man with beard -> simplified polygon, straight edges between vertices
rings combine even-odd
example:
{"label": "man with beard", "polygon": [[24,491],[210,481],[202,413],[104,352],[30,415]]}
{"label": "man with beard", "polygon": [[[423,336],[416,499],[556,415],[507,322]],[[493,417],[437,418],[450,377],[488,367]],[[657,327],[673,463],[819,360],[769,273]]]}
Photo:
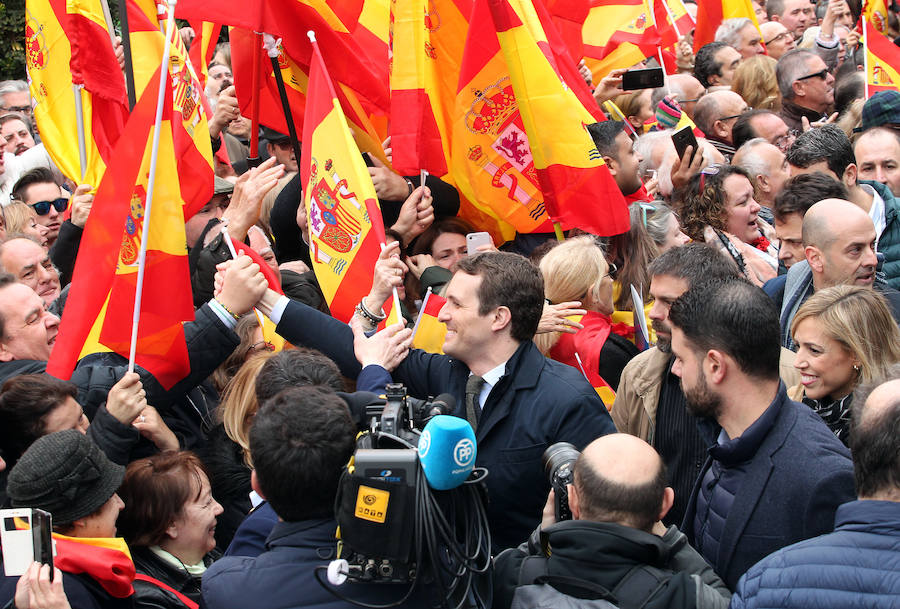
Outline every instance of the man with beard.
{"label": "man with beard", "polygon": [[762,558],[787,545],[832,531],[836,507],[855,498],[853,472],[849,452],[812,410],[789,399],[778,375],[780,333],[777,307],[762,291],[740,278],[697,284],[674,302],[669,312],[672,351],[675,357],[671,372],[680,378],[689,413],[701,418],[701,433],[712,445],[689,502],[682,527],[692,546],[699,551],[732,590],[742,574]]}
{"label": "man with beard", "polygon": [[588,125],[587,129],[622,194],[626,197],[626,201],[630,203],[636,200],[643,200],[648,198],[642,188],[642,184],[639,174],[639,165],[642,160],[642,156],[636,152],[634,143],[624,128],[624,122],[618,121],[604,121]]}
{"label": "man with beard", "polygon": [[[694,418],[687,412],[678,377],[672,373],[674,358],[671,353],[671,330],[667,320],[672,303],[694,285],[706,280],[735,278],[739,276],[736,266],[714,249],[703,243],[691,243],[680,247],[672,248],[652,262],[649,269],[651,280],[649,291],[654,301],[649,316],[657,337],[656,346],[638,355],[629,362],[623,371],[611,414],[618,431],[640,437],[653,446],[659,453],[669,473],[669,482],[675,493],[673,507],[663,519],[664,524],[680,524],[696,479],[706,458],[708,443],[702,440]],[[800,380],[793,366],[793,353],[783,349],[781,372],[787,386],[792,386]]]}

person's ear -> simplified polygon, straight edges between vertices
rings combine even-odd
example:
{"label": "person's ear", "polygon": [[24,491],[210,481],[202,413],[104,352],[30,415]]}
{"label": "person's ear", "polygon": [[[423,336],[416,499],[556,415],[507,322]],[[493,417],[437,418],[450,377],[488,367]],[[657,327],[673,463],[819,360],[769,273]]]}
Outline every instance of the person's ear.
{"label": "person's ear", "polygon": [[799,81],[794,81],[792,84],[792,90],[794,94],[794,97],[805,97],[805,91],[803,83]]}
{"label": "person's ear", "polygon": [[658,516],[657,520],[662,521],[667,514],[670,510],[673,505],[674,501],[674,490],[670,487],[666,487],[664,490],[659,516]]}
{"label": "person's ear", "polygon": [[508,326],[511,326],[511,312],[509,308],[505,306],[499,306],[494,310],[491,328],[494,331],[501,331]]}
{"label": "person's ear", "polygon": [[574,484],[567,485],[569,506],[573,520],[580,520],[580,498]]}
{"label": "person's ear", "polygon": [[711,349],[707,353],[703,363],[706,376],[710,384],[716,385],[722,382],[726,376],[727,368],[727,357],[725,353],[719,350]]}
{"label": "person's ear", "polygon": [[265,499],[265,496],[262,490],[258,480],[255,468],[251,472],[251,489],[257,493],[261,498]]}
{"label": "person's ear", "polygon": [[11,361],[14,359],[14,355],[8,350],[6,342],[0,342],[0,361],[5,362]]}
{"label": "person's ear", "polygon": [[820,249],[815,246],[809,245],[804,247],[804,253],[807,261],[811,269],[812,270],[817,273],[822,273],[824,270],[824,257]]}
{"label": "person's ear", "polygon": [[606,164],[610,174],[614,177],[616,176],[619,170],[619,165],[616,160],[609,156],[603,156],[603,160],[605,164]]}
{"label": "person's ear", "polygon": [[852,163],[846,167],[842,176],[842,181],[848,189],[855,187],[857,185],[858,177],[858,168],[856,164]]}

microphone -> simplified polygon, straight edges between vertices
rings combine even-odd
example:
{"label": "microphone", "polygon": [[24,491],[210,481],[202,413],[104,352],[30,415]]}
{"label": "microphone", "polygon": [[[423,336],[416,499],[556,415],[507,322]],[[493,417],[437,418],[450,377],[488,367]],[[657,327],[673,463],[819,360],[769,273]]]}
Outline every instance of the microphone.
{"label": "microphone", "polygon": [[444,393],[439,395],[432,400],[432,407],[427,414],[427,418],[433,417],[439,415],[448,415],[452,414],[456,407],[456,399],[451,393]]}
{"label": "microphone", "polygon": [[425,427],[419,440],[418,449],[419,458],[427,481],[430,487],[436,490],[450,490],[462,484],[468,477],[474,468],[477,454],[475,435],[471,425],[465,420],[454,416],[438,415],[433,417]]}

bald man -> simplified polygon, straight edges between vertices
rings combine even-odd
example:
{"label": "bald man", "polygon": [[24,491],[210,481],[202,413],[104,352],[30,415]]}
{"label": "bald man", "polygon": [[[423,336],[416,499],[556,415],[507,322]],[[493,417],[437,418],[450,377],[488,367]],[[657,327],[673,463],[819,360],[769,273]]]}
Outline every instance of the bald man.
{"label": "bald man", "polygon": [[688,73],[677,73],[669,76],[669,86],[673,89],[683,93],[683,95],[679,95],[677,101],[684,112],[692,119],[697,102],[706,94],[706,90],[697,78]]}
{"label": "bald man", "polygon": [[[900,321],[900,293],[877,279],[876,233],[874,225],[869,215],[859,207],[850,201],[838,199],[825,199],[811,206],[802,220],[802,238],[805,260],[793,265],[783,280],[776,278],[766,283],[764,289],[780,306],[780,318],[783,347],[796,350],[790,331],[792,321],[798,309],[816,290],[836,285],[856,285],[874,288],[886,297],[895,320]],[[781,288],[780,295],[777,288],[780,282]]]}
{"label": "bald man", "polygon": [[742,113],[748,110],[747,104],[740,95],[732,91],[714,91],[706,95],[697,103],[694,113],[694,121],[708,139],[725,158],[730,163],[735,151],[733,145],[732,128]]}
{"label": "bald man", "polygon": [[795,41],[793,35],[781,22],[775,21],[770,21],[765,23],[760,24],[760,29],[768,55],[776,60],[789,51],[796,47]]}
{"label": "bald man", "polygon": [[[571,577],[615,592],[622,606],[642,606],[652,608],[695,606],[699,608],[727,607],[730,596],[728,589],[694,549],[684,542],[682,533],[673,525],[667,531],[660,521],[672,505],[674,493],[666,484],[666,470],[660,457],[650,445],[637,437],[625,434],[609,434],[590,443],[575,463],[573,484],[568,486],[569,502],[573,517],[571,521],[553,522],[553,495],[549,498],[542,526],[526,545],[504,551],[495,559],[493,608],[508,609],[515,594],[528,606],[534,606],[535,595],[542,595],[541,602],[552,602],[552,596],[561,594],[546,586],[528,586],[516,592],[519,582],[530,584],[543,575]],[[549,558],[541,548],[553,548]],[[642,576],[650,579],[638,584]]]}

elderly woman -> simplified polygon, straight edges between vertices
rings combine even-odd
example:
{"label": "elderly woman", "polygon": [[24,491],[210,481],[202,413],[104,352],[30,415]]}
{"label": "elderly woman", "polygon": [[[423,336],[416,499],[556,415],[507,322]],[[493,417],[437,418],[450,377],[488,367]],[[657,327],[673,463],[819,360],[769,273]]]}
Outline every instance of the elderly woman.
{"label": "elderly woman", "polygon": [[684,232],[695,241],[706,241],[720,248],[735,261],[739,268],[750,280],[759,285],[775,276],[778,264],[777,248],[772,245],[769,234],[771,227],[757,217],[761,207],[755,199],[755,187],[749,172],[737,166],[715,164],[705,168],[689,180],[683,191],[679,212]]}
{"label": "elderly woman", "polygon": [[212,497],[209,481],[201,461],[194,453],[170,451],[132,462],[127,468],[120,492],[126,506],[119,516],[118,525],[130,547],[136,571],[134,607],[182,609],[191,605],[186,601],[199,602],[203,572],[214,559],[216,517],[224,510]]}
{"label": "elderly woman", "polygon": [[900,360],[900,333],[883,296],[870,288],[840,285],[818,290],[800,307],[792,323],[791,334],[798,348],[794,365],[801,375],[801,383],[787,391],[793,400],[801,400],[816,411],[840,440],[847,446],[849,439],[849,424],[853,392],[858,384],[887,376],[888,369]]}

